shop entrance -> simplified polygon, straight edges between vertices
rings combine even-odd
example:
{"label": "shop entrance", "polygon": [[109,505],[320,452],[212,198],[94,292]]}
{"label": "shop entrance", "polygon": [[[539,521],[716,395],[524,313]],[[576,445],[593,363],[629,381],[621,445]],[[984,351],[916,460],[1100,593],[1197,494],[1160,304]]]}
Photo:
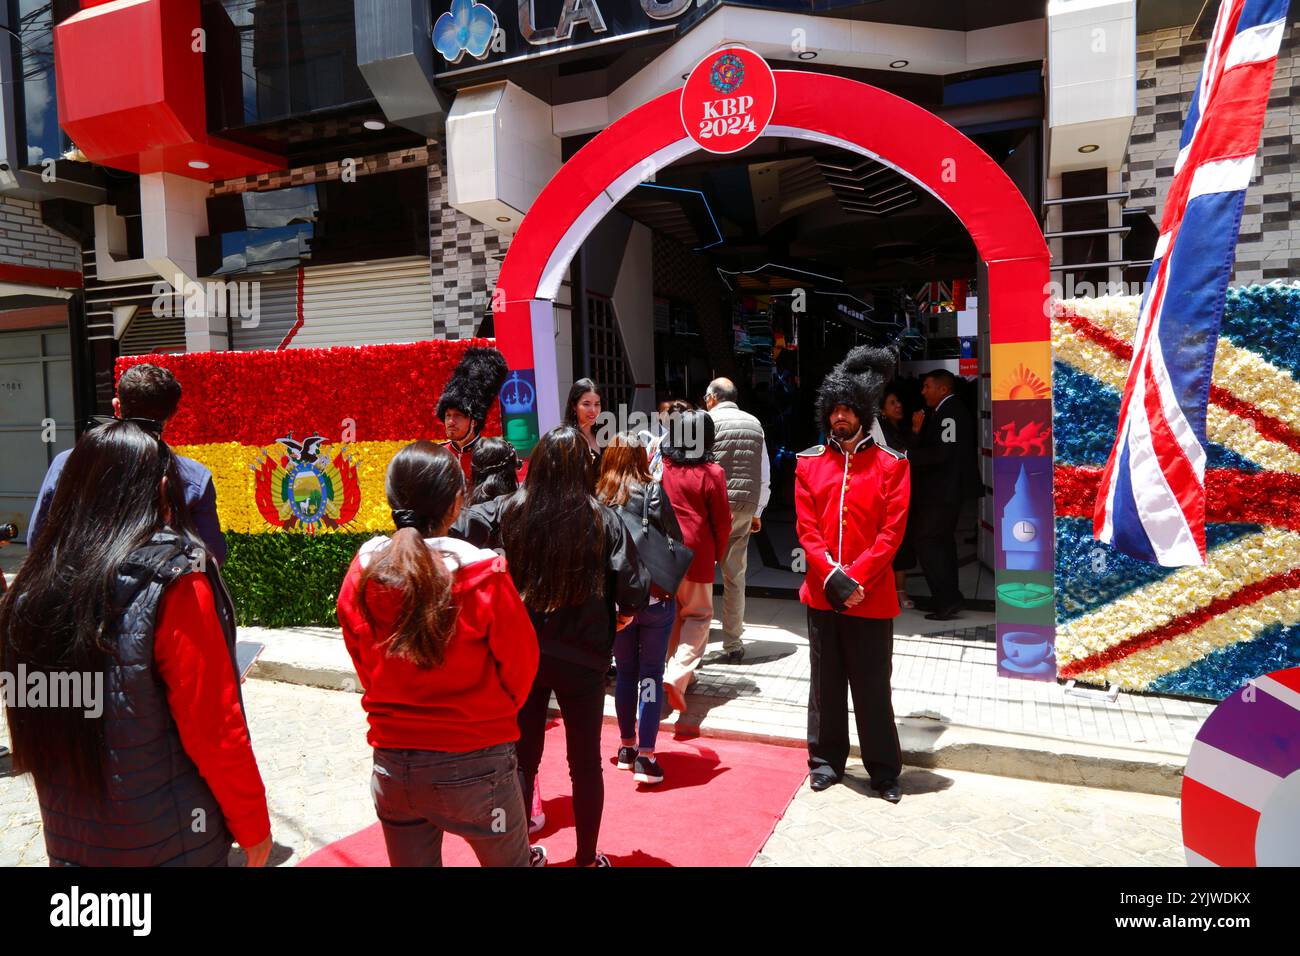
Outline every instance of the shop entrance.
{"label": "shop entrance", "polygon": [[[919,106],[868,85],[835,76],[775,70],[775,101],[770,118],[757,135],[820,144],[869,158],[899,174],[947,208],[968,231],[978,259],[979,310],[988,333],[986,395],[993,430],[1008,416],[1036,416],[1050,426],[1050,347],[1047,303],[1049,258],[1039,223],[1018,189],[1000,166],[978,145]],[[494,312],[496,335],[513,373],[502,403],[507,436],[525,447],[561,420],[554,303],[576,251],[615,205],[662,170],[701,149],[683,124],[681,92],[670,92],[636,109],[596,136],[562,167],[531,207],[512,243],[500,273]],[[1049,443],[1044,456],[992,464],[994,564],[997,585],[1037,583],[1052,567],[1051,462]],[[1050,616],[1038,625],[1015,624],[1051,640]],[[1014,518],[1015,533],[1003,534],[1000,525]]]}

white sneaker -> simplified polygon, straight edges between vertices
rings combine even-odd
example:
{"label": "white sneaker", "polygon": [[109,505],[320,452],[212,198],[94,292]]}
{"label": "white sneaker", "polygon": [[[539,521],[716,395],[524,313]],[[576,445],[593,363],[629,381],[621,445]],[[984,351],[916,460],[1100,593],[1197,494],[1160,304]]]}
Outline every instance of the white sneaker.
{"label": "white sneaker", "polygon": [[534,845],[529,847],[529,867],[543,867],[547,865],[547,859],[548,855],[545,847],[538,845]]}

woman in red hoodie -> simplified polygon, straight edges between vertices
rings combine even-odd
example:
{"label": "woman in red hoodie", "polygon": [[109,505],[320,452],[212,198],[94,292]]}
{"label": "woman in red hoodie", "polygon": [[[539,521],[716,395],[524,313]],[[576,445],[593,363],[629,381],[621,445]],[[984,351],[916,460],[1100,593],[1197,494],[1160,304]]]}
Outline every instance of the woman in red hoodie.
{"label": "woman in red hoodie", "polygon": [[464,475],[457,458],[430,441],[418,441],[402,449],[388,466],[386,492],[397,530],[392,537],[378,537],[361,546],[338,593],[338,615],[344,639],[364,688],[362,703],[370,723],[369,742],[375,749],[372,790],[392,866],[440,866],[444,831],[464,837],[484,866],[544,865],[545,850],[527,845],[528,824],[516,764],[517,712],[527,698],[538,668],[539,652],[535,632],[504,561],[497,554],[446,536],[464,501]]}

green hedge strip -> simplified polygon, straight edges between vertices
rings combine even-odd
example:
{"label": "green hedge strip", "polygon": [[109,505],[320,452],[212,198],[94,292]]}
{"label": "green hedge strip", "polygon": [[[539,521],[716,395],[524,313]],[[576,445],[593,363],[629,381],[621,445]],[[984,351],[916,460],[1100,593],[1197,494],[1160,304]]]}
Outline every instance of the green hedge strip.
{"label": "green hedge strip", "polygon": [[337,533],[311,535],[291,532],[252,534],[225,533],[230,552],[221,572],[234,600],[238,624],[271,627],[309,626],[337,626],[336,607],[337,594],[348,567],[362,543],[372,537],[372,533],[351,534]]}

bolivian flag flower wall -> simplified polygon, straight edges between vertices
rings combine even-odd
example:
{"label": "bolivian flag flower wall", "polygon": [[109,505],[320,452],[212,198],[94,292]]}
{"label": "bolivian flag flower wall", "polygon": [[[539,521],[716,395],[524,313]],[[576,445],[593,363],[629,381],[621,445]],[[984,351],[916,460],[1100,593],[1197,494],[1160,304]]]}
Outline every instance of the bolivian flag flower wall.
{"label": "bolivian flag flower wall", "polygon": [[[333,603],[339,582],[358,544],[371,535],[394,530],[384,490],[386,466],[400,448],[417,439],[444,439],[445,433],[434,412],[439,395],[467,346],[494,344],[487,339],[320,349],[144,355],[119,358],[116,373],[142,361],[169,368],[183,387],[180,408],[166,426],[165,438],[176,452],[204,464],[214,475],[220,523],[232,549],[223,572],[237,601],[240,622],[274,625],[333,623]],[[484,433],[500,434],[500,410],[493,405]]]}

